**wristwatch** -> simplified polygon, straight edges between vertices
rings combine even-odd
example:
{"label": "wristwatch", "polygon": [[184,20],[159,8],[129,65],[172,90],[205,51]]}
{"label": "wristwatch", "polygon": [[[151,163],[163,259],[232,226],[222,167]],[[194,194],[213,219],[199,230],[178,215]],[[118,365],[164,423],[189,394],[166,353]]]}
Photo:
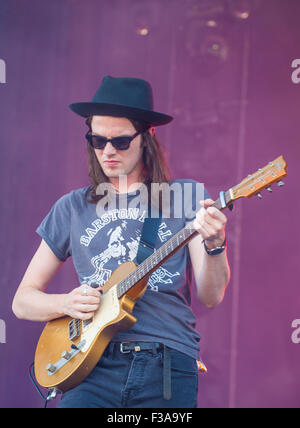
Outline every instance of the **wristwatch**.
{"label": "wristwatch", "polygon": [[208,249],[206,245],[205,240],[203,240],[204,247],[208,255],[214,256],[222,253],[225,249],[227,245],[227,240],[226,237],[222,245],[223,246],[219,246],[212,249]]}

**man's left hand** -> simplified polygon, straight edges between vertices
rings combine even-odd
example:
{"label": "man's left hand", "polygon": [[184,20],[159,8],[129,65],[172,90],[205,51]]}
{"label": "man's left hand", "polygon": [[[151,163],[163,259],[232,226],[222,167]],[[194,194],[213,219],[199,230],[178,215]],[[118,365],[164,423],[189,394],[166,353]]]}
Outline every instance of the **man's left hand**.
{"label": "man's left hand", "polygon": [[215,202],[211,199],[207,199],[199,202],[203,207],[197,212],[196,217],[193,223],[194,227],[206,242],[207,249],[212,249],[223,245],[226,236],[225,231],[227,220],[226,216],[222,212],[216,208],[211,206]]}

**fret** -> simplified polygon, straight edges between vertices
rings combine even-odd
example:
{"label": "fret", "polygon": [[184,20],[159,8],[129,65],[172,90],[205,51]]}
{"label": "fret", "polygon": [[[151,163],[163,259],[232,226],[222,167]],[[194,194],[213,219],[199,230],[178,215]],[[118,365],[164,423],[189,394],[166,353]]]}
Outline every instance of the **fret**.
{"label": "fret", "polygon": [[144,265],[143,265],[140,270],[139,280],[140,279],[147,273],[147,271]]}

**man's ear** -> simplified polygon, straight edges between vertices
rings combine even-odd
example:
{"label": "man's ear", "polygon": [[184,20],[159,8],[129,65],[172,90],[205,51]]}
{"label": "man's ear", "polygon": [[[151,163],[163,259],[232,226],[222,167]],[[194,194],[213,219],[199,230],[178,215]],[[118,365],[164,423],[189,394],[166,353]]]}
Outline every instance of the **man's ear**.
{"label": "man's ear", "polygon": [[155,128],[152,126],[150,126],[149,131],[150,135],[153,137],[155,134]]}

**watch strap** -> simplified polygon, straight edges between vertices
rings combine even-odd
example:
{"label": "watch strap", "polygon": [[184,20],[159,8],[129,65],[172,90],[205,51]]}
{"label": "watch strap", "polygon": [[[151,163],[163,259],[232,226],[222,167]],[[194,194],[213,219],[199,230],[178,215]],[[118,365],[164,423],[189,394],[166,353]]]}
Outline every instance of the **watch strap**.
{"label": "watch strap", "polygon": [[203,241],[204,247],[206,251],[207,254],[213,256],[220,254],[224,251],[227,245],[227,240],[226,237],[222,245],[223,246],[219,246],[212,249],[208,249],[208,247],[206,245],[205,240]]}

